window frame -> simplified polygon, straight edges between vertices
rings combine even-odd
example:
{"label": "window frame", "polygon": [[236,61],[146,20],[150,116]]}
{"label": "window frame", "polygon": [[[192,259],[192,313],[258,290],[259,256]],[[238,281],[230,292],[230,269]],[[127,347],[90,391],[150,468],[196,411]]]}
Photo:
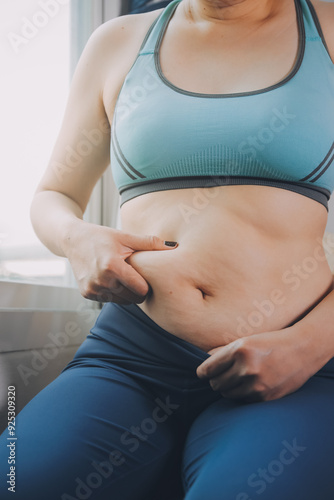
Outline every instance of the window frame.
{"label": "window frame", "polygon": [[[92,2],[89,0],[71,0],[71,73],[72,75],[82,52],[87,42],[89,37],[98,26],[111,19],[127,12],[127,0],[113,0],[113,2],[106,0],[96,0]],[[119,194],[113,179],[110,166],[105,172],[94,188],[84,216],[85,220],[98,224],[110,227],[117,227],[118,223],[119,201]]]}

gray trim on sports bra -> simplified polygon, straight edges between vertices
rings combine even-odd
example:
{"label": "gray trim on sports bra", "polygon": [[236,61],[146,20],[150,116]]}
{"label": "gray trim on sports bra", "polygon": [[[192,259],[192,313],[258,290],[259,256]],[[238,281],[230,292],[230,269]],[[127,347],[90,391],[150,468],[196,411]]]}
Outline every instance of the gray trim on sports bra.
{"label": "gray trim on sports bra", "polygon": [[237,177],[227,176],[196,176],[188,177],[180,177],[164,179],[156,181],[142,181],[130,186],[125,186],[120,189],[121,201],[121,205],[133,198],[152,192],[180,189],[193,188],[208,188],[218,186],[241,185],[251,185],[275,187],[285,189],[308,197],[322,204],[328,210],[328,202],[331,194],[329,190],[318,186],[308,187],[301,183],[288,181],[278,181],[270,179],[241,176]]}

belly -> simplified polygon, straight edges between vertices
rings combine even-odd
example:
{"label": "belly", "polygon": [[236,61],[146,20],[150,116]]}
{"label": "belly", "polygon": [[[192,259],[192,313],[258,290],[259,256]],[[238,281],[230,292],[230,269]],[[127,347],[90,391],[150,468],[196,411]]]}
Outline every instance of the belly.
{"label": "belly", "polygon": [[[297,320],[318,302],[330,290],[332,278],[322,246],[321,241],[326,219],[325,210],[317,203],[299,195],[274,188],[247,186],[213,188],[218,191],[201,210],[189,211],[194,198],[194,190],[182,190],[170,192],[149,194],[127,202],[122,209],[122,229],[140,234],[155,234],[163,238],[178,241],[178,247],[172,250],[135,252],[127,261],[149,282],[150,290],[145,300],[139,307],[160,326],[175,335],[207,351],[217,346],[224,345],[240,337],[283,328]],[[277,203],[283,208],[277,213]],[[300,217],[290,215],[296,212]]]}

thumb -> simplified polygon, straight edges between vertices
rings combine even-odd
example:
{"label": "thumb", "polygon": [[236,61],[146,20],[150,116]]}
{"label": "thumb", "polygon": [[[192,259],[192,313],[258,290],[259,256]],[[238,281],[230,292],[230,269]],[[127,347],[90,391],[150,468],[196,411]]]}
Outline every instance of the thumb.
{"label": "thumb", "polygon": [[128,235],[123,243],[124,243],[132,249],[137,251],[164,250],[172,249],[177,247],[179,243],[172,241],[166,241],[156,236],[150,235],[146,236]]}

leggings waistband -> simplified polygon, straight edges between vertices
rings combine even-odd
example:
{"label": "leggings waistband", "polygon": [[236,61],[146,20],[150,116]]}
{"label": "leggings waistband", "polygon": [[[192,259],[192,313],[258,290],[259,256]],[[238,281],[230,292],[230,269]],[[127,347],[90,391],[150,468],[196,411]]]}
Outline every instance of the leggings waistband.
{"label": "leggings waistband", "polygon": [[[112,347],[113,356],[141,359],[143,363],[168,365],[180,369],[193,371],[210,355],[198,347],[170,333],[158,325],[135,304],[125,306],[107,302],[102,309],[98,318],[87,339],[101,339]],[[334,377],[334,357],[318,371],[316,375]],[[93,348],[91,355],[95,356]]]}
{"label": "leggings waistband", "polygon": [[149,364],[161,364],[168,365],[194,371],[199,364],[209,357],[207,353],[196,346],[184,340],[179,338],[160,327],[135,304],[125,306],[107,302],[104,306],[91,332],[87,339],[99,338],[108,344],[114,354],[129,357],[135,357]]}

